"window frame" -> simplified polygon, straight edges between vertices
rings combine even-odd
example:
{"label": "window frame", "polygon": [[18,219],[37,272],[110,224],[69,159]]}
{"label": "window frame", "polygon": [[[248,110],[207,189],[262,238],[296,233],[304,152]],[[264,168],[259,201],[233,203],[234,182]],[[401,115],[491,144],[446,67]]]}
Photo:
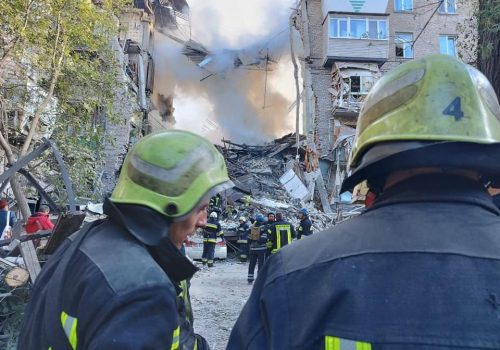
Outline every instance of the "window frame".
{"label": "window frame", "polygon": [[[394,12],[398,12],[408,13],[413,12],[414,8],[413,0],[394,0]],[[411,4],[411,8],[407,9],[403,9],[403,6],[406,1],[410,1]],[[400,3],[402,9],[397,9],[397,4]]]}
{"label": "window frame", "polygon": [[[455,0],[444,0],[442,4],[440,6],[438,10],[438,13],[441,14],[456,14],[457,12],[457,1]],[[453,1],[453,11],[449,11],[449,2],[447,1]]]}
{"label": "window frame", "polygon": [[[413,59],[414,57],[414,49],[413,45],[414,41],[413,37],[413,33],[407,32],[396,32],[394,37],[395,49],[395,56],[396,58],[405,59]],[[403,44],[403,56],[398,56],[396,51],[397,49],[397,44]],[[401,36],[405,36],[403,35],[407,35],[411,37],[411,41],[399,41],[397,40],[401,38]],[[411,49],[411,57],[407,57],[405,53],[408,47],[408,44]]]}
{"label": "window frame", "polygon": [[[444,35],[439,35],[439,50],[440,54],[449,55],[453,57],[458,57],[457,54],[457,39],[458,39],[457,35],[452,35],[442,34]],[[448,51],[449,47],[448,43],[451,38],[453,41],[454,53],[452,54],[451,55]],[[446,44],[445,49],[446,47],[446,52],[442,52],[441,40],[442,38],[446,39]]]}
{"label": "window frame", "polygon": [[[362,17],[364,18],[356,17],[334,17],[330,16],[328,20],[328,35],[330,39],[352,39],[375,40],[388,40],[388,19],[379,19],[372,17]],[[365,21],[365,31],[361,37],[357,37],[351,36],[351,20]],[[370,38],[370,22],[377,22],[377,38]],[[341,32],[340,27],[341,21],[346,22],[347,30],[347,36],[340,36]],[[337,34],[337,36],[334,36],[334,31],[332,27],[335,20],[337,28],[334,29]],[[385,34],[385,37],[384,37],[380,34]],[[385,28],[381,27],[384,26]]]}

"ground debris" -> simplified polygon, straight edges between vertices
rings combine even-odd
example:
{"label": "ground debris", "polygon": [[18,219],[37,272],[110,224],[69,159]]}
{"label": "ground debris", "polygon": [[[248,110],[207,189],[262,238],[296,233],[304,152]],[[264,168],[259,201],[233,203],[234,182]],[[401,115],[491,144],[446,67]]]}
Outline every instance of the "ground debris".
{"label": "ground debris", "polygon": [[[310,147],[307,147],[305,137],[301,136],[298,147],[296,141],[296,135],[292,133],[263,145],[253,145],[239,144],[223,138],[222,145],[216,145],[225,158],[229,174],[235,185],[234,190],[226,191],[226,205],[223,226],[227,225],[226,229],[233,230],[232,226],[239,216],[252,217],[256,214],[280,211],[286,219],[298,225],[297,213],[299,209],[304,207],[308,209],[316,232],[320,231],[335,224],[338,213],[332,211],[328,203],[325,203],[325,194],[307,184],[307,180],[315,183],[317,177],[307,173],[308,167],[311,168],[311,162],[307,163],[306,159],[310,153]],[[281,181],[290,181],[290,175],[301,188],[301,193],[297,194],[285,187]],[[288,180],[281,180],[286,172]],[[248,196],[252,197],[250,202]],[[319,198],[323,194],[323,199]]]}

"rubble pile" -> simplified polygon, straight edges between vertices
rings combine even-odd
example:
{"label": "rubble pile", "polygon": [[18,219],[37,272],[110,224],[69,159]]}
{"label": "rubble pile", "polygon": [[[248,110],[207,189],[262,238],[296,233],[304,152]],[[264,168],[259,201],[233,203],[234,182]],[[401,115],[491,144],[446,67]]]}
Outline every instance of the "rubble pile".
{"label": "rubble pile", "polygon": [[[221,224],[228,230],[234,229],[234,223],[240,216],[253,217],[254,214],[281,211],[286,219],[293,223],[298,224],[297,214],[299,209],[305,207],[309,210],[315,233],[327,227],[332,226],[335,222],[333,214],[327,214],[317,209],[314,202],[302,200],[294,197],[288,192],[283,183],[283,177],[286,172],[291,170],[304,183],[304,173],[306,166],[299,160],[305,158],[307,150],[304,146],[305,137],[301,136],[299,146],[297,151],[296,134],[289,134],[268,144],[254,146],[234,143],[228,140],[222,140],[223,145],[217,146],[226,159],[229,174],[235,185],[234,190],[226,192],[226,215],[222,215],[225,220]],[[312,198],[311,193],[308,198]]]}

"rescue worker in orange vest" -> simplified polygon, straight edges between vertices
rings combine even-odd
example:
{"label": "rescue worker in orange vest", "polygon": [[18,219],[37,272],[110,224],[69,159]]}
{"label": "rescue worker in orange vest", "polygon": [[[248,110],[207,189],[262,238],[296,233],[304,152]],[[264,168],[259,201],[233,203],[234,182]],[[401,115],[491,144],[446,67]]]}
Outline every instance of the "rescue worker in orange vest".
{"label": "rescue worker in orange vest", "polygon": [[207,223],[203,231],[203,246],[202,261],[203,265],[208,265],[208,267],[213,267],[214,263],[215,247],[217,242],[217,238],[223,239],[224,235],[220,224],[217,218],[217,212],[211,212]]}
{"label": "rescue worker in orange vest", "polygon": [[357,122],[357,130],[349,162],[351,173],[343,182],[342,191],[350,190],[364,180],[379,194],[370,208],[347,221],[294,243],[272,256],[259,274],[249,298],[232,330],[227,349],[378,350],[431,350],[500,349],[500,212],[485,187],[488,183],[497,188],[500,184],[500,105],[491,84],[477,69],[447,55],[432,55],[405,63],[386,73],[372,88],[365,100]]}
{"label": "rescue worker in orange vest", "polygon": [[276,212],[276,221],[269,225],[267,230],[268,234],[268,241],[267,246],[271,254],[274,254],[278,251],[283,247],[291,243],[293,238],[295,237],[295,230],[293,225],[289,222],[283,219],[283,214],[280,212]]}

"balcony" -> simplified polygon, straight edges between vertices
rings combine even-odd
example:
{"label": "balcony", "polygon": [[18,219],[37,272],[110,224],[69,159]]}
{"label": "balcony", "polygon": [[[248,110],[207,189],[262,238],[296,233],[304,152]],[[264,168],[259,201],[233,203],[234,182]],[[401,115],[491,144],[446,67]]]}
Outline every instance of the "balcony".
{"label": "balcony", "polygon": [[389,51],[388,28],[388,16],[384,15],[371,15],[368,17],[365,15],[351,15],[330,13],[324,23],[325,47],[324,66],[327,67],[332,65],[336,61],[351,61],[384,63],[388,58]]}

